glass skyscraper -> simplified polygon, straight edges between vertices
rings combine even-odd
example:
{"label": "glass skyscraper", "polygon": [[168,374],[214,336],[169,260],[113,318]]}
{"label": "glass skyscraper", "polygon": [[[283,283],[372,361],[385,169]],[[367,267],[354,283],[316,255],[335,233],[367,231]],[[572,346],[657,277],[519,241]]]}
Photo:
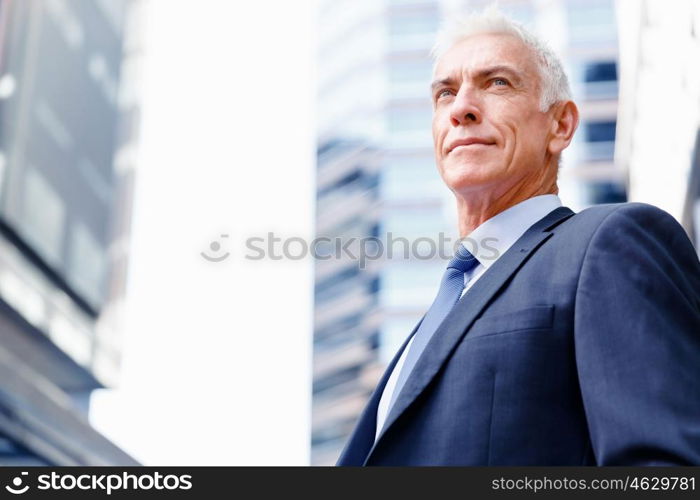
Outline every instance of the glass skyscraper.
{"label": "glass skyscraper", "polygon": [[138,111],[138,104],[133,86],[138,53],[137,2],[128,0],[71,1],[63,0],[1,0],[0,5],[0,336],[0,380],[0,463],[7,465],[131,465],[137,462],[88,425],[90,391],[116,383],[120,358],[119,322],[126,276]]}

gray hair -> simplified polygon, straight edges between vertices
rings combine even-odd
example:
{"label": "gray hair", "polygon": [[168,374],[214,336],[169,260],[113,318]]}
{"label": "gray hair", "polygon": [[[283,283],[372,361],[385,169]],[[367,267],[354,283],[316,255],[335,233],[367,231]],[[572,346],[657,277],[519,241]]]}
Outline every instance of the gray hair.
{"label": "gray hair", "polygon": [[455,44],[468,36],[485,33],[508,34],[516,37],[532,50],[535,54],[540,75],[540,110],[545,112],[556,102],[570,100],[572,96],[567,77],[564,71],[561,61],[548,45],[530,32],[520,23],[510,19],[497,9],[496,5],[491,5],[481,12],[473,13],[460,19],[450,19],[446,22],[438,33],[435,45],[430,52],[436,64],[439,57]]}

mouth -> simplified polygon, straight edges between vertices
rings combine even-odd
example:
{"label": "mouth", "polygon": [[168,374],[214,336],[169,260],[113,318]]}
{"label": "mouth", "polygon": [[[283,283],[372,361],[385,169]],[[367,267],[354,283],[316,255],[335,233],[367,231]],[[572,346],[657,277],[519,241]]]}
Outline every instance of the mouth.
{"label": "mouth", "polygon": [[469,138],[455,141],[450,145],[447,151],[447,154],[463,149],[482,148],[480,147],[490,146],[495,144],[495,142],[486,139],[478,138]]}

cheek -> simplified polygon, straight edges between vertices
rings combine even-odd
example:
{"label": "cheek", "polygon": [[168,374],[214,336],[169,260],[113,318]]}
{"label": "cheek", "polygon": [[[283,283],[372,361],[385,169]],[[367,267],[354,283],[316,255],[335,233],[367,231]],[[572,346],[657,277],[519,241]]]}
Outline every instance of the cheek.
{"label": "cheek", "polygon": [[448,128],[445,124],[444,118],[438,111],[433,115],[432,124],[432,132],[433,140],[435,148],[435,153],[438,157],[442,155],[442,145],[446,136]]}
{"label": "cheek", "polygon": [[523,117],[525,118],[519,123],[520,136],[526,137],[532,141],[540,141],[546,135],[548,124],[545,116],[541,113],[537,112],[538,113],[533,112]]}
{"label": "cheek", "polygon": [[533,116],[533,119],[528,126],[523,127],[519,135],[519,142],[522,143],[520,147],[529,150],[534,153],[539,153],[544,147],[546,136],[546,130],[544,129],[545,125],[540,123]]}
{"label": "cheek", "polygon": [[441,140],[439,131],[440,129],[437,117],[434,117],[432,121],[432,134],[434,142],[437,145]]}
{"label": "cheek", "polygon": [[501,131],[505,144],[505,149],[511,151],[515,154],[531,149],[535,144],[539,144],[541,134],[539,125],[535,117],[526,117],[521,120],[512,120],[504,123],[504,127],[501,127]]}

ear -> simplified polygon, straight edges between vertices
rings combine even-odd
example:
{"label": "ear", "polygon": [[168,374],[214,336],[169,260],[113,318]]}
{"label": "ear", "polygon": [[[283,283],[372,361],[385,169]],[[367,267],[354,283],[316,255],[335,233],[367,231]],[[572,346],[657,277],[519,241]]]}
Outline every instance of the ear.
{"label": "ear", "polygon": [[569,100],[555,104],[553,108],[551,136],[549,141],[548,148],[549,153],[553,155],[558,155],[569,145],[578,126],[579,120],[579,112],[574,102]]}

